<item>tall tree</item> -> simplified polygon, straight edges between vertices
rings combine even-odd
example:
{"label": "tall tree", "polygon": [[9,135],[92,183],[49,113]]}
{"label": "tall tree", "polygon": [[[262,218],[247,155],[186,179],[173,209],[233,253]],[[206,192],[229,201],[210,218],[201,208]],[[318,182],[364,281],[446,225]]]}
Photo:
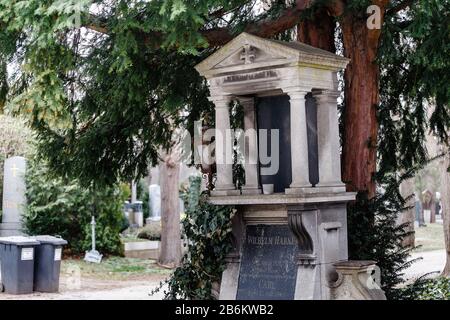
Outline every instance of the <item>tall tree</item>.
{"label": "tall tree", "polygon": [[163,152],[162,159],[159,166],[160,170],[161,184],[161,220],[162,224],[161,243],[161,247],[159,259],[159,264],[172,268],[177,266],[181,259],[181,250],[180,241],[181,237],[180,224],[179,187],[180,157],[176,149],[171,148],[169,151]]}
{"label": "tall tree", "polygon": [[450,276],[450,175],[449,171],[450,165],[450,155],[447,150],[447,152],[443,159],[441,167],[442,169],[442,211],[444,232],[446,253],[446,263],[443,270],[442,274],[445,276]]}
{"label": "tall tree", "polygon": [[[373,196],[376,189],[375,176],[394,175],[426,159],[425,132],[430,129],[444,140],[450,121],[447,108],[450,97],[449,89],[450,47],[448,24],[450,17],[450,3],[446,0],[301,0],[292,1],[274,0],[266,11],[259,8],[259,0],[213,0],[209,1],[163,0],[154,1],[50,0],[0,0],[0,66],[10,62],[18,71],[10,77],[8,100],[9,110],[29,115],[30,123],[39,133],[39,150],[56,172],[72,175],[87,183],[93,179],[105,183],[113,183],[119,177],[129,180],[146,174],[149,161],[156,165],[160,146],[168,147],[173,128],[182,125],[192,128],[192,121],[208,117],[213,107],[207,100],[208,90],[204,80],[193,70],[195,64],[243,30],[267,38],[279,37],[299,25],[298,39],[333,52],[337,43],[351,60],[344,76],[345,98],[342,109],[342,172],[349,189]],[[367,22],[375,14],[381,28],[368,28]],[[430,99],[435,103],[430,122],[426,117]],[[366,13],[369,5],[377,5],[374,13]]]}
{"label": "tall tree", "polygon": [[[10,105],[31,116],[33,126],[41,132],[42,152],[48,156],[56,169],[82,176],[87,180],[100,175],[108,182],[119,175],[132,176],[136,172],[142,176],[147,169],[146,163],[149,158],[156,164],[158,147],[170,140],[167,115],[184,108],[198,116],[211,106],[206,100],[207,90],[193,68],[196,62],[210,53],[212,49],[225,43],[242,30],[264,37],[274,37],[302,23],[298,36],[300,40],[333,52],[336,21],[342,31],[341,41],[345,55],[352,60],[345,74],[345,104],[343,110],[343,177],[351,190],[374,193],[378,145],[385,144],[380,152],[380,169],[392,171],[419,159],[425,154],[422,141],[426,121],[422,115],[425,100],[435,97],[437,104],[431,123],[431,128],[441,135],[448,122],[448,114],[444,104],[449,101],[446,82],[448,66],[445,55],[448,51],[448,1],[429,0],[376,0],[299,0],[288,3],[275,0],[267,11],[255,10],[258,1],[193,1],[188,4],[183,0],[145,1],[119,1],[31,0],[26,2],[1,0],[1,59],[23,67],[10,88]],[[382,29],[368,29],[366,7],[377,4]],[[394,124],[390,113],[398,114],[401,120]],[[379,144],[376,136],[388,129],[396,129],[382,135]],[[75,86],[79,93],[71,96],[68,91]],[[81,41],[73,35],[80,30],[82,34]],[[439,50],[429,50],[439,43]],[[401,161],[391,158],[396,153]],[[132,160],[123,153],[133,154]],[[137,147],[138,140],[144,141]]]}
{"label": "tall tree", "polygon": [[0,58],[0,114],[3,114],[4,106],[6,101],[6,97],[8,92],[7,73],[7,68],[6,61]]}

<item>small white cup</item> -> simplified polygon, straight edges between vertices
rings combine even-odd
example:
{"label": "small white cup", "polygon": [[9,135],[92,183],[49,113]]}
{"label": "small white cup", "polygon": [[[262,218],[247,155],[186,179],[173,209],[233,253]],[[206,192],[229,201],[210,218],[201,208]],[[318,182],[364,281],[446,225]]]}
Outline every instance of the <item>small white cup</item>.
{"label": "small white cup", "polygon": [[267,195],[275,193],[274,192],[274,184],[262,184],[263,194]]}

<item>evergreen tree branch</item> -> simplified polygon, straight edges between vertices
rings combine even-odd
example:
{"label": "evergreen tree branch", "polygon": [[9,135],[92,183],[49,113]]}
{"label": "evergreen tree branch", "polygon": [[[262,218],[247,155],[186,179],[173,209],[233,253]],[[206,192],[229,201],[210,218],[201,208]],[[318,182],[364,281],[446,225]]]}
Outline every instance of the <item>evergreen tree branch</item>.
{"label": "evergreen tree branch", "polygon": [[[262,37],[269,38],[294,27],[301,21],[301,12],[308,8],[313,1],[309,0],[297,0],[295,5],[284,10],[279,16],[261,20],[247,25],[243,31]],[[202,36],[206,39],[210,46],[221,46],[233,39],[234,34],[231,28],[227,27],[217,28],[202,30],[199,31]],[[108,34],[109,32],[106,20],[91,14],[88,18],[88,22],[83,26],[89,29],[104,34]],[[164,33],[155,31],[144,35],[145,43],[150,44],[157,44],[157,48],[161,44]],[[217,11],[215,11],[215,18],[217,18]]]}
{"label": "evergreen tree branch", "polygon": [[417,1],[415,0],[406,0],[393,7],[388,10],[387,10],[386,14],[388,15],[392,15],[397,13],[400,11],[405,9],[409,7]]}

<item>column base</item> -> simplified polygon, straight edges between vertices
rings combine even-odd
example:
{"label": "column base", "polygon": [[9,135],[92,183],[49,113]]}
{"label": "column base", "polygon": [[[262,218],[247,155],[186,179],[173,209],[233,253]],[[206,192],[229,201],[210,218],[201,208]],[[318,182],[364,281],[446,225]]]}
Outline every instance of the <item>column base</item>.
{"label": "column base", "polygon": [[314,193],[316,192],[312,186],[304,186],[300,187],[294,186],[291,185],[289,188],[285,189],[285,194],[289,194],[293,195],[300,194],[309,194]]}
{"label": "column base", "polygon": [[251,185],[247,186],[243,186],[242,190],[242,194],[245,195],[255,195],[262,194],[262,191],[260,187],[256,185]]}
{"label": "column base", "polygon": [[235,189],[233,185],[232,188],[221,187],[214,189],[216,190],[211,191],[211,195],[214,196],[231,196],[240,195],[240,190]]}
{"label": "column base", "polygon": [[5,223],[0,223],[0,235],[1,237],[12,236],[18,236],[25,235],[23,231],[22,230],[22,224],[19,222],[3,222]]}
{"label": "column base", "polygon": [[314,187],[320,190],[318,191],[320,192],[333,193],[346,192],[346,188],[345,184],[338,182],[332,182],[330,183],[319,183]]}

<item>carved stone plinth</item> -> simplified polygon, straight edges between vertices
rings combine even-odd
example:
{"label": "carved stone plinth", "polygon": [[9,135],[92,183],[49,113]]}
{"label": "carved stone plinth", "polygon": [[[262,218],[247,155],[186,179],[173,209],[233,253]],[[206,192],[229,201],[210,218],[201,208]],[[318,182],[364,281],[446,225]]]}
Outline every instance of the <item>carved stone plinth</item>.
{"label": "carved stone plinth", "polygon": [[383,291],[380,287],[380,273],[374,261],[345,261],[345,262],[334,263],[338,277],[337,281],[331,285],[331,300],[386,300],[386,297]]}
{"label": "carved stone plinth", "polygon": [[[291,273],[273,273],[274,268],[279,268],[284,265],[293,274],[292,279],[294,287],[289,289],[290,299],[303,300],[313,299],[317,300],[330,299],[331,284],[335,282],[337,278],[334,263],[347,260],[347,240],[346,203],[355,197],[351,192],[342,194],[313,194],[301,196],[276,195],[270,196],[263,195],[228,197],[210,197],[210,203],[225,204],[229,201],[234,202],[237,206],[238,211],[234,221],[233,229],[235,249],[227,261],[227,268],[223,274],[220,299],[237,299],[241,296],[248,297],[250,290],[254,290],[256,294],[266,293],[273,289],[273,299],[277,298],[278,284],[287,282]],[[257,273],[254,278],[260,279],[252,285],[247,284],[253,276],[249,269]],[[242,273],[245,273],[245,283],[241,281]],[[287,248],[294,243],[294,251]],[[253,255],[250,260],[246,253]],[[255,234],[255,228],[261,231]],[[260,287],[262,282],[264,287]]]}

